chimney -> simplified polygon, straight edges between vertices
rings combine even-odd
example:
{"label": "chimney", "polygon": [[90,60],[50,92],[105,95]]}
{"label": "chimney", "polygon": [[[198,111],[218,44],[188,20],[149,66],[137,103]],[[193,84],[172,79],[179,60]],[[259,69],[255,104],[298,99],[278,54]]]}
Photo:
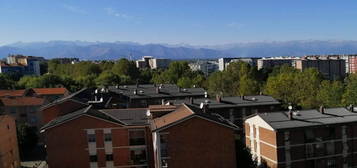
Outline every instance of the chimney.
{"label": "chimney", "polygon": [[323,105],[321,105],[319,110],[321,114],[324,114],[325,113],[325,109]]}
{"label": "chimney", "polygon": [[221,96],[220,95],[216,95],[216,100],[219,104],[221,101]]}
{"label": "chimney", "polygon": [[160,88],[158,87],[156,87],[156,93],[159,94],[160,92]]}
{"label": "chimney", "polygon": [[181,87],[178,87],[178,91],[180,94],[181,90]]}
{"label": "chimney", "polygon": [[244,100],[245,100],[245,96],[243,95],[241,95],[241,99]]}
{"label": "chimney", "polygon": [[139,88],[139,81],[137,79],[136,84],[136,88]]}
{"label": "chimney", "polygon": [[293,113],[290,109],[288,114],[289,120],[293,120],[294,118],[293,117]]}
{"label": "chimney", "polygon": [[137,95],[137,89],[134,90],[134,95]]}
{"label": "chimney", "polygon": [[348,107],[351,112],[354,112],[354,107],[351,103],[349,106],[350,107]]}
{"label": "chimney", "polygon": [[289,108],[288,116],[289,120],[293,120],[293,114],[292,110],[293,108],[291,104],[289,102],[288,110]]}
{"label": "chimney", "polygon": [[189,99],[189,103],[192,104],[193,104],[194,101],[193,97],[190,97]]}

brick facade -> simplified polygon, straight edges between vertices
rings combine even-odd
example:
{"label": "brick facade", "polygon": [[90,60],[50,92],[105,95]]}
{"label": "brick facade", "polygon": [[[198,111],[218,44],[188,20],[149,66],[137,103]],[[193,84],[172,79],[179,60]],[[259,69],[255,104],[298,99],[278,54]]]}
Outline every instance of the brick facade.
{"label": "brick facade", "polygon": [[214,123],[198,117],[195,117],[168,128],[160,131],[158,134],[166,134],[168,138],[167,142],[168,148],[168,167],[173,168],[180,168],[184,167],[189,168],[204,167],[208,168],[212,167],[213,168],[220,167],[231,168],[236,167],[236,160],[234,130],[230,128]]}
{"label": "brick facade", "polygon": [[20,160],[18,147],[16,129],[15,119],[7,115],[1,115],[0,118],[0,168],[16,168],[20,167]]}
{"label": "brick facade", "polygon": [[[149,151],[153,147],[148,147],[151,143],[150,139],[146,139],[146,145],[136,146],[130,145],[129,138],[129,129],[141,129],[146,130],[146,127],[124,127],[120,125],[96,118],[88,116],[82,116],[52,128],[45,132],[48,157],[48,163],[51,168],[61,168],[84,167],[91,167],[90,156],[90,150],[93,148],[89,146],[87,130],[93,130],[95,135],[95,148],[94,148],[97,158],[97,162],[93,164],[99,167],[104,167],[109,164],[105,157],[109,150],[112,150],[113,161],[114,166],[133,166],[130,150],[133,148],[141,148],[146,149],[146,157],[148,161],[145,165],[152,164],[150,153],[152,153]],[[107,129],[111,131],[111,149],[105,148],[104,135],[104,131]]]}

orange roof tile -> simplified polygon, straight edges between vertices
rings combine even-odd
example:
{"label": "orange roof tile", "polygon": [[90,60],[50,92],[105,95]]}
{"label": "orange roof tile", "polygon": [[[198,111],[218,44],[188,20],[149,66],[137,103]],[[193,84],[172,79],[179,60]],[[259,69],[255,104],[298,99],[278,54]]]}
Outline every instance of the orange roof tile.
{"label": "orange roof tile", "polygon": [[1,101],[3,102],[4,106],[39,106],[43,105],[45,101],[44,100],[43,98],[29,97],[14,97],[12,98],[0,98]]}
{"label": "orange roof tile", "polygon": [[17,97],[23,96],[25,92],[25,90],[0,90],[0,97],[10,96]]}
{"label": "orange roof tile", "polygon": [[34,90],[36,94],[41,95],[62,95],[67,93],[69,91],[65,88],[33,88],[33,90]]}
{"label": "orange roof tile", "polygon": [[172,111],[176,109],[177,107],[173,105],[149,105],[150,112],[155,112],[168,111]]}
{"label": "orange roof tile", "polygon": [[152,126],[155,128],[153,129],[158,129],[169,125],[178,121],[194,114],[192,110],[190,109],[185,105],[181,105],[173,112],[167,114],[159,118],[154,119],[152,123]]}

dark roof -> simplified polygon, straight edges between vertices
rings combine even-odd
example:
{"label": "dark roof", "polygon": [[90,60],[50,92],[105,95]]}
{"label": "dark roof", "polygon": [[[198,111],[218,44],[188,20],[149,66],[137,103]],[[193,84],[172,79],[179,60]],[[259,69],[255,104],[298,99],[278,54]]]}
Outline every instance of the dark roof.
{"label": "dark roof", "polygon": [[245,107],[252,106],[273,105],[278,105],[281,103],[272,97],[264,95],[256,95],[254,96],[244,96],[243,100],[241,96],[232,97],[222,97],[220,102],[219,102],[215,99],[207,99],[205,98],[193,99],[193,104],[192,104],[186,100],[175,100],[169,101],[175,104],[179,104],[184,102],[193,106],[197,108],[199,107],[201,103],[208,103],[209,105],[208,107],[211,109],[220,108],[224,108]]}
{"label": "dark roof", "polygon": [[41,110],[46,109],[55,105],[59,104],[68,100],[73,100],[73,101],[87,105],[88,105],[87,101],[83,99],[78,97],[78,95],[79,95],[83,92],[87,90],[87,88],[84,88],[80,90],[67,96],[61,98],[54,101],[53,102],[41,107]]}
{"label": "dark roof", "polygon": [[258,115],[271,126],[275,129],[280,129],[293,128],[304,127],[324,125],[335,124],[357,122],[357,113],[352,112],[344,108],[325,108],[325,112],[323,114],[317,110],[307,110],[297,111],[293,112],[293,118],[291,121],[288,117],[288,112],[284,111],[285,112],[275,112],[256,114]]}
{"label": "dark roof", "polygon": [[192,109],[190,105],[182,104],[182,105],[172,112],[162,116],[153,120],[151,126],[153,131],[155,131],[167,128],[172,126],[175,124],[185,120],[192,117],[200,117],[204,119],[212,121],[233,129],[238,129],[238,127],[228,120],[217,114],[213,113],[203,113],[203,112],[196,109]]}
{"label": "dark roof", "polygon": [[105,114],[97,110],[93,109],[92,110],[92,106],[88,106],[86,107],[71,113],[65,114],[67,115],[60,116],[52,120],[41,128],[41,130],[45,130],[49,128],[53,127],[66,122],[73,119],[83,115],[87,115],[99,118],[112,122],[117,123],[122,125],[126,125],[125,124],[112,117]]}
{"label": "dark roof", "polygon": [[120,121],[126,125],[148,125],[148,119],[146,113],[147,113],[147,109],[145,108],[139,108],[135,109],[103,109],[98,111],[105,113],[107,115]]}
{"label": "dark roof", "polygon": [[[156,86],[151,84],[146,84],[144,85],[132,85],[112,86],[108,87],[109,91],[118,94],[129,97],[131,99],[138,99],[159,98],[165,98],[180,97],[201,96],[203,97],[205,94],[205,90],[202,88],[180,88],[176,85],[170,84],[165,84]],[[157,91],[158,87],[160,91],[158,94]],[[135,90],[137,94],[134,94]]]}

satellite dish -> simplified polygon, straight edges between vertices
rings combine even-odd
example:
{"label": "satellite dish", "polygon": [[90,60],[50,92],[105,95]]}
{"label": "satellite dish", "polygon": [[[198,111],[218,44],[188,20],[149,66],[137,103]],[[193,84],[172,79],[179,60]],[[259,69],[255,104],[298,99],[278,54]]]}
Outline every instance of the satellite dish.
{"label": "satellite dish", "polygon": [[152,116],[151,115],[150,110],[147,110],[146,115],[148,117]]}

